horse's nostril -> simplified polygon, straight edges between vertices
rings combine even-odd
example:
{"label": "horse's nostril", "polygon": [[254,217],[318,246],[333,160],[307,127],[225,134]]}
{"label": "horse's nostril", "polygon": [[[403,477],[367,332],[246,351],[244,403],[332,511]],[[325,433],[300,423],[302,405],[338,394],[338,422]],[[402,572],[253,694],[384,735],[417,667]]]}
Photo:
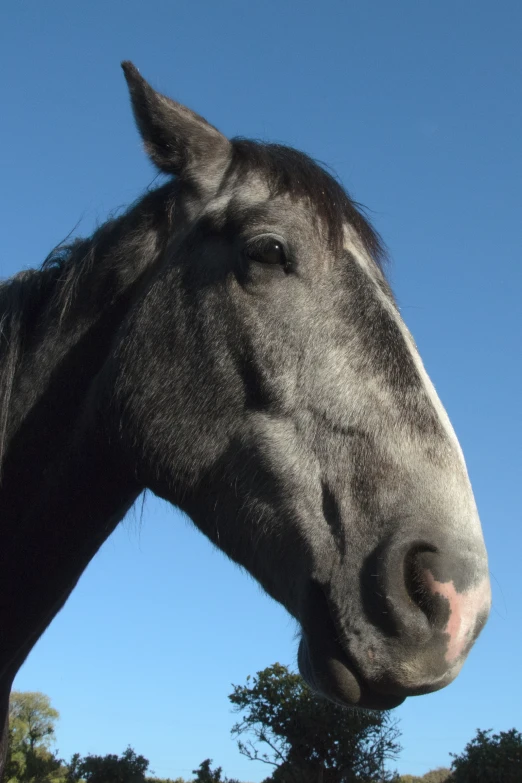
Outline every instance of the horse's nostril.
{"label": "horse's nostril", "polygon": [[431,627],[442,627],[447,622],[448,608],[433,591],[427,575],[433,572],[436,564],[436,560],[439,556],[436,547],[424,544],[415,544],[407,553],[404,560],[404,579],[407,592],[412,602],[421,610],[428,620]]}
{"label": "horse's nostril", "polygon": [[442,660],[444,666],[461,658],[470,647],[484,623],[489,610],[490,597],[488,575],[483,575],[481,562],[460,547],[446,545],[444,550],[418,538],[415,542],[388,540],[375,550],[367,560],[361,574],[361,591],[362,603],[367,619],[383,637],[390,639],[407,655],[426,655]]}
{"label": "horse's nostril", "polygon": [[361,575],[361,588],[365,612],[369,620],[387,636],[398,637],[421,643],[430,636],[435,609],[428,585],[423,576],[426,557],[436,557],[436,548],[424,543],[405,543],[394,545],[387,542],[369,557]]}

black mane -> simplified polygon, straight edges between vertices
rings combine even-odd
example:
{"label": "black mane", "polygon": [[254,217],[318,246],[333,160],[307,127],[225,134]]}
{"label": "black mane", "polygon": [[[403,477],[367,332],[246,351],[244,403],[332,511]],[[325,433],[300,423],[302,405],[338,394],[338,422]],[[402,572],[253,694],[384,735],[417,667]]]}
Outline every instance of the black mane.
{"label": "black mane", "polygon": [[149,262],[153,249],[150,245],[151,230],[163,227],[162,236],[167,236],[174,204],[173,183],[169,183],[140,197],[120,216],[109,219],[96,229],[90,237],[63,241],[51,250],[38,269],[32,269],[21,272],[0,284],[0,483],[6,447],[7,424],[15,375],[25,348],[25,340],[40,326],[54,319],[61,323],[74,305],[75,317],[81,316],[82,311],[91,312],[93,300],[98,308],[115,300],[126,286],[126,276],[136,275],[136,264],[145,268]]}
{"label": "black mane", "polygon": [[[149,259],[146,246],[146,235],[152,230],[159,230],[165,240],[170,227],[174,202],[175,186],[170,182],[138,198],[119,216],[110,218],[98,227],[89,238],[75,238],[72,242],[62,242],[51,251],[41,265],[41,271],[54,270],[57,283],[53,301],[61,311],[60,318],[64,316],[79,292],[81,284],[87,274],[103,262],[100,270],[103,274],[102,287],[96,293],[105,297],[117,297],[119,290],[126,282],[126,267],[130,266],[130,260],[137,262],[136,252],[144,252],[141,266],[145,267]],[[87,292],[88,299],[92,299],[93,290]]]}
{"label": "black mane", "polygon": [[49,295],[54,286],[55,272],[44,268],[40,270],[27,270],[19,273],[0,285],[0,483],[2,476],[2,468],[6,445],[7,425],[14,379],[22,351],[24,334],[38,318],[44,305],[49,299]]}

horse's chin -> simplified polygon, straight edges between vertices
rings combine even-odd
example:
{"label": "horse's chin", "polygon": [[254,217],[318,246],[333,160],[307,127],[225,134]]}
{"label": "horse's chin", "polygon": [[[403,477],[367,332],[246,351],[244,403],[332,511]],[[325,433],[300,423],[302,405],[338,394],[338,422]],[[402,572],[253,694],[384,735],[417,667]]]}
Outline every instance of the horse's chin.
{"label": "horse's chin", "polygon": [[304,633],[299,646],[298,659],[299,670],[303,678],[312,689],[332,701],[343,706],[352,706],[366,709],[383,710],[395,708],[403,702],[405,697],[391,694],[381,693],[373,689],[370,684],[364,681],[336,643],[332,640],[327,646],[324,642],[317,646],[310,642]]}

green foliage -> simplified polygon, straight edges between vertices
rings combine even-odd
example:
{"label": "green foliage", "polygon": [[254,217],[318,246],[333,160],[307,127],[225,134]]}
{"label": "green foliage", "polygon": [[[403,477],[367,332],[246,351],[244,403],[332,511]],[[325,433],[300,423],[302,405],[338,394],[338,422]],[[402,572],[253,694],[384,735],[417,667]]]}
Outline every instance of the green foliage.
{"label": "green foliage", "polygon": [[62,761],[49,751],[49,746],[54,739],[55,724],[60,714],[52,707],[48,696],[38,692],[25,692],[13,691],[10,695],[8,749],[5,776],[7,783],[66,783],[67,770]]}
{"label": "green foliage", "polygon": [[430,771],[421,776],[408,775],[399,776],[394,783],[446,783],[451,781],[451,769],[441,767]]}
{"label": "green foliage", "polygon": [[192,770],[195,776],[193,783],[240,783],[237,781],[226,778],[222,778],[222,768],[218,767],[213,770],[211,768],[212,759],[205,759],[199,766],[197,770]]}
{"label": "green foliage", "polygon": [[458,755],[453,754],[451,783],[519,783],[522,779],[522,734],[515,729],[491,735],[491,730],[477,730],[477,734],[466,746],[462,754]]}
{"label": "green foliage", "polygon": [[420,778],[420,783],[445,783],[451,780],[451,771],[449,768],[441,767],[434,770],[428,772]]}
{"label": "green foliage", "polygon": [[138,754],[129,746],[120,757],[114,754],[109,754],[104,756],[90,755],[83,758],[76,754],[71,759],[68,772],[67,783],[79,783],[84,780],[88,783],[145,783],[145,773],[149,765],[149,760]]}
{"label": "green foliage", "polygon": [[277,663],[259,672],[252,678],[248,677],[246,686],[235,686],[229,698],[237,711],[243,713],[242,720],[233,727],[232,734],[237,737],[248,735],[247,741],[237,740],[240,752],[252,760],[258,760],[275,767],[270,781],[284,783],[348,783],[391,780],[384,768],[386,760],[397,758],[399,751],[397,722],[391,718],[390,713],[365,712],[340,706],[321,698],[310,690],[299,675],[290,672],[287,667]]}
{"label": "green foliage", "polygon": [[451,772],[449,768],[444,768],[442,767],[428,772],[420,779],[422,783],[445,783],[450,780]]}
{"label": "green foliage", "polygon": [[62,761],[50,752],[41,748],[29,749],[26,754],[18,753],[9,754],[5,774],[7,783],[67,783],[67,770]]}
{"label": "green foliage", "polygon": [[206,759],[199,765],[198,769],[192,771],[195,776],[194,781],[198,783],[222,783],[222,768],[218,767],[213,770],[211,768],[212,759]]}
{"label": "green foliage", "polygon": [[168,779],[153,777],[146,777],[146,783],[190,783],[184,779],[180,777],[174,779],[166,778]]}
{"label": "green foliage", "polygon": [[51,707],[49,697],[42,693],[36,692],[25,692],[13,691],[10,696],[9,711],[9,720],[11,740],[14,747],[24,746],[33,749],[37,746],[47,748],[54,738],[54,732],[55,724],[59,717],[58,711]]}

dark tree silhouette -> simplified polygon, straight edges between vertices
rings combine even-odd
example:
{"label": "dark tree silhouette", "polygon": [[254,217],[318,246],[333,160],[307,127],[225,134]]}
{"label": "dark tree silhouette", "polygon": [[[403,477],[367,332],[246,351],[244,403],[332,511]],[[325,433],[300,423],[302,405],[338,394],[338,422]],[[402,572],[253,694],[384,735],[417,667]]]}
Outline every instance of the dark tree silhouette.
{"label": "dark tree silhouette", "polygon": [[401,749],[398,743],[399,732],[396,721],[389,712],[366,712],[337,705],[318,696],[307,687],[300,675],[290,672],[286,666],[277,663],[248,678],[246,686],[235,686],[229,698],[237,711],[242,713],[242,719],[232,728],[232,734],[237,737],[240,752],[252,760],[260,761],[275,768],[269,780],[294,783],[346,783],[392,779],[385,769],[385,763],[396,758]]}
{"label": "dark tree silhouette", "polygon": [[492,734],[491,730],[477,730],[477,734],[466,746],[461,755],[453,754],[451,783],[520,783],[522,779],[522,734],[514,728],[508,731]]}

